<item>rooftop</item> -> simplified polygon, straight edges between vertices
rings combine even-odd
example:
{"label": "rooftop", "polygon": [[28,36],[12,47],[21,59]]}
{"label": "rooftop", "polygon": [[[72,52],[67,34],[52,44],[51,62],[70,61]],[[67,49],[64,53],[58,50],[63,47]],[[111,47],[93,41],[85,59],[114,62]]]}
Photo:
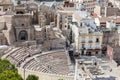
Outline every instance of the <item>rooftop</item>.
{"label": "rooftop", "polygon": [[[97,34],[101,34],[103,32],[101,30],[97,29],[97,26],[94,19],[83,19],[85,20],[78,21],[77,24],[74,25],[77,25],[78,29],[79,27],[80,34],[84,33]],[[86,29],[86,33],[85,31]]]}

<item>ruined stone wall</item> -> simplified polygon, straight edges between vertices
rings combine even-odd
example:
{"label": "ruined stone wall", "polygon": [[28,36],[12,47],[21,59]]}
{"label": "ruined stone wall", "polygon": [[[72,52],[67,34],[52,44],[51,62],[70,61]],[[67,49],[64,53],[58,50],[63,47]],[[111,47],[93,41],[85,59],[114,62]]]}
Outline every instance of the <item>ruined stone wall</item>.
{"label": "ruined stone wall", "polygon": [[8,41],[5,41],[7,45],[7,43],[10,45],[14,43],[15,39],[13,27],[12,25],[13,21],[13,16],[11,15],[5,15],[3,16],[4,18],[4,26],[3,24],[4,29],[2,30],[3,36],[4,34],[4,38]]}
{"label": "ruined stone wall", "polygon": [[32,25],[32,19],[30,14],[20,14],[18,15],[14,15],[14,24],[16,37],[16,41],[22,41],[20,37],[20,33],[21,31],[25,31],[26,32],[26,36],[24,37],[28,37],[24,40],[33,40],[34,38],[33,34],[34,36],[34,29]]}

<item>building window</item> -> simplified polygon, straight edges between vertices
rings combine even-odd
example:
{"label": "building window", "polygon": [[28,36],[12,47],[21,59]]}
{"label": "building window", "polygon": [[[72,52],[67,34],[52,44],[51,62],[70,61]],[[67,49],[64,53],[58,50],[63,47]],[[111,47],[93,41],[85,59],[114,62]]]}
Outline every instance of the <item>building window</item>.
{"label": "building window", "polygon": [[70,29],[70,25],[68,23],[68,29]]}
{"label": "building window", "polygon": [[98,54],[98,51],[96,51],[96,54]]}
{"label": "building window", "polygon": [[89,47],[89,49],[92,49],[92,44],[90,42]]}
{"label": "building window", "polygon": [[24,26],[24,24],[21,25]]}
{"label": "building window", "polygon": [[88,52],[88,56],[92,56],[92,53],[90,52]]}
{"label": "building window", "polygon": [[89,36],[89,43],[92,43],[92,36]]}
{"label": "building window", "polygon": [[28,40],[28,36],[27,31],[23,30],[19,33],[19,37],[18,35],[20,41],[21,39],[23,41],[24,40]]}
{"label": "building window", "polygon": [[81,55],[84,55],[84,50],[82,50],[81,53]]}
{"label": "building window", "polygon": [[99,42],[99,38],[96,38],[96,42]]}
{"label": "building window", "polygon": [[65,29],[67,27],[65,24]]}
{"label": "building window", "polygon": [[7,9],[4,10],[7,11]]}
{"label": "building window", "polygon": [[80,26],[82,26],[82,23],[80,23]]}
{"label": "building window", "polygon": [[85,43],[85,36],[80,37],[82,38],[82,43]]}
{"label": "building window", "polygon": [[21,11],[17,11],[16,14],[23,14],[25,13]]}
{"label": "building window", "polygon": [[85,44],[82,44],[82,48],[85,48]]}

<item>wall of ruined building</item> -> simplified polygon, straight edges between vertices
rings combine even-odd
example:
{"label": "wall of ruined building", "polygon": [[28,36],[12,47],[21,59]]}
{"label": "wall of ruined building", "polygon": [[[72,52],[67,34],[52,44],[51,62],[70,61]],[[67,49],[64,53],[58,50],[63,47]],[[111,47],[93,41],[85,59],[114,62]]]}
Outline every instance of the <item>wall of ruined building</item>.
{"label": "wall of ruined building", "polygon": [[7,41],[6,38],[3,33],[0,33],[0,45],[7,45]]}
{"label": "wall of ruined building", "polygon": [[0,6],[0,10],[4,12],[9,11],[7,10],[12,11],[13,10],[13,6],[11,5],[3,5],[5,6]]}
{"label": "wall of ruined building", "polygon": [[14,18],[14,24],[16,37],[16,41],[20,41],[19,36],[20,32],[22,31],[26,31],[28,36],[28,40],[33,40],[34,38],[34,29],[32,25],[32,20],[31,15],[25,15],[27,14],[23,15],[25,14],[21,15],[22,14],[18,15],[15,15]]}
{"label": "wall of ruined building", "polygon": [[41,27],[45,26],[46,24],[46,20],[47,20],[45,16],[41,11],[38,16],[38,23],[40,26]]}
{"label": "wall of ruined building", "polygon": [[37,42],[38,43],[43,43],[44,42],[46,33],[45,28],[41,28],[43,29],[40,31],[35,31],[35,39]]}
{"label": "wall of ruined building", "polygon": [[4,24],[5,28],[6,29],[2,30],[2,31],[5,37],[6,38],[9,45],[13,44],[15,40],[14,30],[12,25],[13,21],[13,16],[9,15],[5,15],[4,17],[5,21],[5,26]]}

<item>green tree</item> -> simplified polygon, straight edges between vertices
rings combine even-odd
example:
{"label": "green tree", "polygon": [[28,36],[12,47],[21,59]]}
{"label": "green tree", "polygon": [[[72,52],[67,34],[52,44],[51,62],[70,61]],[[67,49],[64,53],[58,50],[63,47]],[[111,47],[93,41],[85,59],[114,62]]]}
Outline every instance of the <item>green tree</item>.
{"label": "green tree", "polygon": [[4,71],[0,76],[0,80],[23,80],[19,74],[18,76],[18,73],[8,70],[9,71]]}
{"label": "green tree", "polygon": [[57,79],[60,80],[65,80],[61,78],[62,79]]}
{"label": "green tree", "polygon": [[4,72],[5,71],[9,70],[14,72],[18,72],[14,65],[11,64],[8,60],[4,59],[0,59],[0,74]]}
{"label": "green tree", "polygon": [[0,80],[23,80],[22,77],[18,74],[18,70],[16,69],[14,65],[11,64],[8,60],[4,59],[0,59]]}
{"label": "green tree", "polygon": [[27,79],[25,80],[38,80],[39,79],[38,76],[34,75],[28,75]]}

